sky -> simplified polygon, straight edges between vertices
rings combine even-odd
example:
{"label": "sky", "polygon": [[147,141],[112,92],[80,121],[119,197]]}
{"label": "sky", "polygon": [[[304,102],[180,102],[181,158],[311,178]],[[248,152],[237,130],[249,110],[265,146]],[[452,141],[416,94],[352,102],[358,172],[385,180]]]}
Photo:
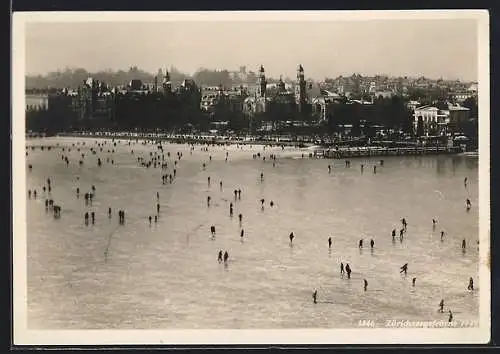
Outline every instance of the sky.
{"label": "sky", "polygon": [[307,77],[317,80],[356,73],[363,75],[385,74],[392,76],[408,76],[478,81],[478,32],[476,19],[397,20],[393,19],[357,21],[342,20],[254,21],[209,21],[205,16],[203,21],[121,22],[71,22],[61,23],[51,22],[27,23],[25,28],[26,74],[45,74],[50,71],[80,67],[90,71],[109,69],[116,70],[127,70],[131,65],[155,74],[159,68],[174,66],[182,72],[192,74],[199,68],[238,70],[241,65],[256,72],[262,63],[268,76],[295,78],[297,64],[302,64]]}

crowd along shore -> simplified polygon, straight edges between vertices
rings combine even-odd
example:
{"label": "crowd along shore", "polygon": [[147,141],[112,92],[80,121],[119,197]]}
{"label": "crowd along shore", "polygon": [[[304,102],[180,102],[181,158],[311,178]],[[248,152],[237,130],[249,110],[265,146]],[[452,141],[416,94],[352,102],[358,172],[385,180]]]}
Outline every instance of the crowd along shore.
{"label": "crowd along shore", "polygon": [[[323,142],[314,137],[301,137],[300,140],[285,136],[271,135],[263,136],[249,135],[241,136],[194,134],[142,133],[144,132],[79,132],[59,133],[55,136],[62,137],[89,138],[135,140],[151,140],[178,144],[223,146],[234,145],[260,145],[274,147],[289,147],[306,150],[309,158],[322,158],[337,159],[363,157],[408,156],[450,154],[465,154],[477,157],[477,151],[466,152],[464,146],[447,146],[435,144],[420,145],[406,141],[404,142],[388,141],[360,146],[352,146],[352,140],[344,140],[339,143]],[[26,135],[26,139],[36,139],[44,136],[32,133]],[[35,143],[30,145],[36,147]]]}

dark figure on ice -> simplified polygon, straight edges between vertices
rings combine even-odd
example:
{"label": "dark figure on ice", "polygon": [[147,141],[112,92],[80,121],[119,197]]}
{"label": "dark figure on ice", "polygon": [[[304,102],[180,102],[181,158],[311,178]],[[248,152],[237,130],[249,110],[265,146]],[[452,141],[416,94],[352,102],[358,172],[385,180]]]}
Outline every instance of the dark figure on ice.
{"label": "dark figure on ice", "polygon": [[472,277],[470,277],[469,280],[469,284],[467,288],[467,289],[472,291],[473,289],[474,291],[474,282]]}
{"label": "dark figure on ice", "polygon": [[236,189],[233,191],[235,200],[237,199],[237,196],[238,192]]}
{"label": "dark figure on ice", "polygon": [[383,166],[384,164],[384,160],[380,160],[379,163],[380,161],[380,166]]}
{"label": "dark figure on ice", "polygon": [[111,219],[112,215],[112,210],[110,206],[108,209],[108,218]]}
{"label": "dark figure on ice", "polygon": [[54,205],[53,208],[53,212],[54,218],[60,218],[61,207],[58,205]]}
{"label": "dark figure on ice", "polygon": [[292,244],[294,237],[295,237],[293,232],[291,232],[289,236],[290,242],[290,244]]}
{"label": "dark figure on ice", "polygon": [[221,192],[223,188],[223,184],[221,180],[220,182],[220,188]]}
{"label": "dark figure on ice", "polygon": [[273,207],[274,205],[274,203],[271,199],[270,204],[270,206]]}
{"label": "dark figure on ice", "polygon": [[317,301],[317,291],[316,289],[313,293],[312,298],[313,296],[313,301],[316,305]]}
{"label": "dark figure on ice", "polygon": [[152,216],[149,216],[148,218],[149,222],[150,226],[152,222]]}
{"label": "dark figure on ice", "polygon": [[207,196],[207,206],[209,207],[210,206],[211,196]]}
{"label": "dark figure on ice", "polygon": [[392,237],[394,241],[396,234],[396,229],[393,229],[392,232]]}
{"label": "dark figure on ice", "polygon": [[364,169],[364,165],[362,163],[360,167],[361,167],[361,173],[363,173]]}
{"label": "dark figure on ice", "polygon": [[443,313],[444,311],[444,299],[442,299],[439,304],[439,312]]}
{"label": "dark figure on ice", "polygon": [[412,286],[415,287],[416,279],[416,277],[412,278]]}
{"label": "dark figure on ice", "polygon": [[468,178],[466,176],[464,179],[464,186],[466,187],[467,186],[467,182]]}
{"label": "dark figure on ice", "polygon": [[441,232],[440,240],[443,241],[443,240],[445,233],[446,232],[442,231]]}
{"label": "dark figure on ice", "polygon": [[227,251],[225,251],[224,256],[224,262],[225,264],[228,260],[228,258],[229,256]]}
{"label": "dark figure on ice", "polygon": [[211,180],[209,176],[207,179],[208,186],[210,186],[210,182]]}
{"label": "dark figure on ice", "polygon": [[244,236],[244,229],[242,229],[240,233],[240,237],[243,238]]}
{"label": "dark figure on ice", "polygon": [[80,190],[78,187],[76,190],[77,199],[78,198],[80,194]]}
{"label": "dark figure on ice", "polygon": [[400,273],[404,273],[406,275],[407,273],[408,263],[405,263],[401,268],[400,266],[401,271],[400,269]]}
{"label": "dark figure on ice", "polygon": [[223,253],[221,249],[218,254],[218,261],[220,264],[223,260]]}
{"label": "dark figure on ice", "polygon": [[341,261],[340,268],[340,274],[343,275],[345,274],[344,265]]}
{"label": "dark figure on ice", "polygon": [[350,267],[348,263],[347,265],[346,263],[345,270],[347,274],[349,280],[350,278],[350,276],[351,272],[352,272]]}
{"label": "dark figure on ice", "polygon": [[330,249],[332,245],[332,240],[330,236],[328,239],[328,245],[329,249]]}
{"label": "dark figure on ice", "polygon": [[363,239],[360,239],[359,242],[358,247],[361,249],[363,246]]}
{"label": "dark figure on ice", "polygon": [[453,315],[451,310],[449,310],[449,315],[448,322],[452,322],[453,320]]}
{"label": "dark figure on ice", "polygon": [[95,213],[93,210],[91,213],[92,224],[95,224]]}
{"label": "dark figure on ice", "polygon": [[89,219],[89,213],[87,212],[84,214],[85,224],[88,225]]}
{"label": "dark figure on ice", "polygon": [[364,291],[368,290],[367,289],[368,283],[366,279],[364,279]]}
{"label": "dark figure on ice", "polygon": [[407,230],[407,222],[405,218],[402,218],[402,224],[405,231]]}
{"label": "dark figure on ice", "polygon": [[216,232],[215,227],[213,224],[210,229],[212,236],[215,236]]}
{"label": "dark figure on ice", "polygon": [[469,211],[471,207],[471,203],[470,199],[467,198],[466,201],[466,207],[467,211]]}
{"label": "dark figure on ice", "polygon": [[261,181],[263,181],[264,174],[263,176],[263,174],[262,171],[260,175]]}
{"label": "dark figure on ice", "polygon": [[28,198],[31,199],[31,192],[32,194],[31,190],[28,190]]}
{"label": "dark figure on ice", "polygon": [[241,224],[242,220],[242,216],[241,212],[238,216],[240,224]]}
{"label": "dark figure on ice", "polygon": [[371,248],[374,248],[374,241],[375,240],[371,239],[370,244]]}
{"label": "dark figure on ice", "polygon": [[378,166],[374,165],[373,168],[373,173],[376,174],[376,167]]}
{"label": "dark figure on ice", "polygon": [[159,214],[160,210],[160,204],[158,203],[156,204],[157,214]]}
{"label": "dark figure on ice", "polygon": [[241,189],[238,189],[238,199],[241,199]]}
{"label": "dark figure on ice", "polygon": [[125,220],[125,211],[121,210],[120,209],[118,213],[119,217],[119,224],[122,225],[124,224]]}
{"label": "dark figure on ice", "polygon": [[466,241],[464,238],[462,241],[461,247],[463,248],[461,249],[465,251],[466,247]]}
{"label": "dark figure on ice", "polygon": [[434,219],[432,219],[433,229],[434,230],[435,230],[437,221]]}

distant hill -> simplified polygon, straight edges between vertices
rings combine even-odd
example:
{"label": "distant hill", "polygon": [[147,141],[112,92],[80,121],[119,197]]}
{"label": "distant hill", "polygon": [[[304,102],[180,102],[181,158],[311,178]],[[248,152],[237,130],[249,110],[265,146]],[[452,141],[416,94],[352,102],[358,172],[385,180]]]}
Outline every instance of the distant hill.
{"label": "distant hill", "polygon": [[[94,78],[111,86],[111,87],[128,84],[133,79],[139,79],[145,82],[150,83],[154,82],[154,74],[147,72],[136,67],[131,67],[127,71],[121,70],[116,71],[108,70],[96,72],[89,72],[82,68],[71,69],[67,68],[63,71],[57,71],[51,72],[45,75],[26,76],[26,89],[68,88],[76,88],[82,85],[83,81],[90,77]],[[193,79],[198,85],[209,86],[217,86],[221,84],[226,87],[243,83],[238,77],[231,76],[228,70],[214,70],[201,68],[192,75],[183,73],[172,67],[169,69],[170,81],[176,86],[181,83],[184,79],[189,78]],[[247,79],[251,82],[255,82],[257,78],[253,72]],[[158,72],[159,78],[160,85],[164,72]]]}
{"label": "distant hill", "polygon": [[[26,89],[46,89],[47,87],[56,88],[75,88],[82,85],[83,81],[90,77],[94,78],[111,86],[111,87],[128,84],[133,79],[139,79],[145,82],[154,82],[154,75],[139,69],[136,67],[132,67],[127,71],[122,70],[116,71],[109,70],[96,72],[89,72],[82,68],[72,69],[68,68],[63,71],[59,71],[51,72],[46,75],[26,76]],[[170,73],[170,78],[174,85],[179,83],[190,76],[180,72],[173,67]]]}

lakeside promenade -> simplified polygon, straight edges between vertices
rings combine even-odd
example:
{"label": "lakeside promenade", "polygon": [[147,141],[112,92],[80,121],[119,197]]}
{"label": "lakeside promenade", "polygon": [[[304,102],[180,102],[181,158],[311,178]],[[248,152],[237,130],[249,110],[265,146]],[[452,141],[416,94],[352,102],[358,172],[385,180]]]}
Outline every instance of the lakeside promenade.
{"label": "lakeside promenade", "polygon": [[[289,141],[289,139],[282,137],[233,136],[224,136],[181,134],[150,133],[110,132],[88,132],[76,133],[61,133],[56,136],[67,137],[96,138],[133,140],[140,139],[153,140],[159,142],[163,141],[176,144],[203,145],[207,144],[220,146],[229,145],[248,145],[281,146],[282,148],[289,147],[300,149],[308,149],[307,154],[309,158],[318,158],[337,159],[363,157],[406,156],[432,155],[445,154],[456,154],[465,153],[464,147],[458,146],[444,146],[440,145],[414,146],[401,146],[397,147],[374,145],[368,145],[360,147],[356,147],[340,144],[333,146],[335,144],[321,144],[312,137],[304,141]],[[56,148],[59,146],[38,146],[34,144],[30,144],[31,148]]]}
{"label": "lakeside promenade", "polygon": [[366,147],[347,147],[336,149],[316,149],[313,155],[317,158],[328,158],[337,159],[361,157],[371,157],[394,156],[410,156],[427,155],[450,154],[458,154],[464,152],[462,148],[458,146],[450,147],[437,146],[417,147],[400,147],[396,148],[382,147],[375,147],[370,146]]}

